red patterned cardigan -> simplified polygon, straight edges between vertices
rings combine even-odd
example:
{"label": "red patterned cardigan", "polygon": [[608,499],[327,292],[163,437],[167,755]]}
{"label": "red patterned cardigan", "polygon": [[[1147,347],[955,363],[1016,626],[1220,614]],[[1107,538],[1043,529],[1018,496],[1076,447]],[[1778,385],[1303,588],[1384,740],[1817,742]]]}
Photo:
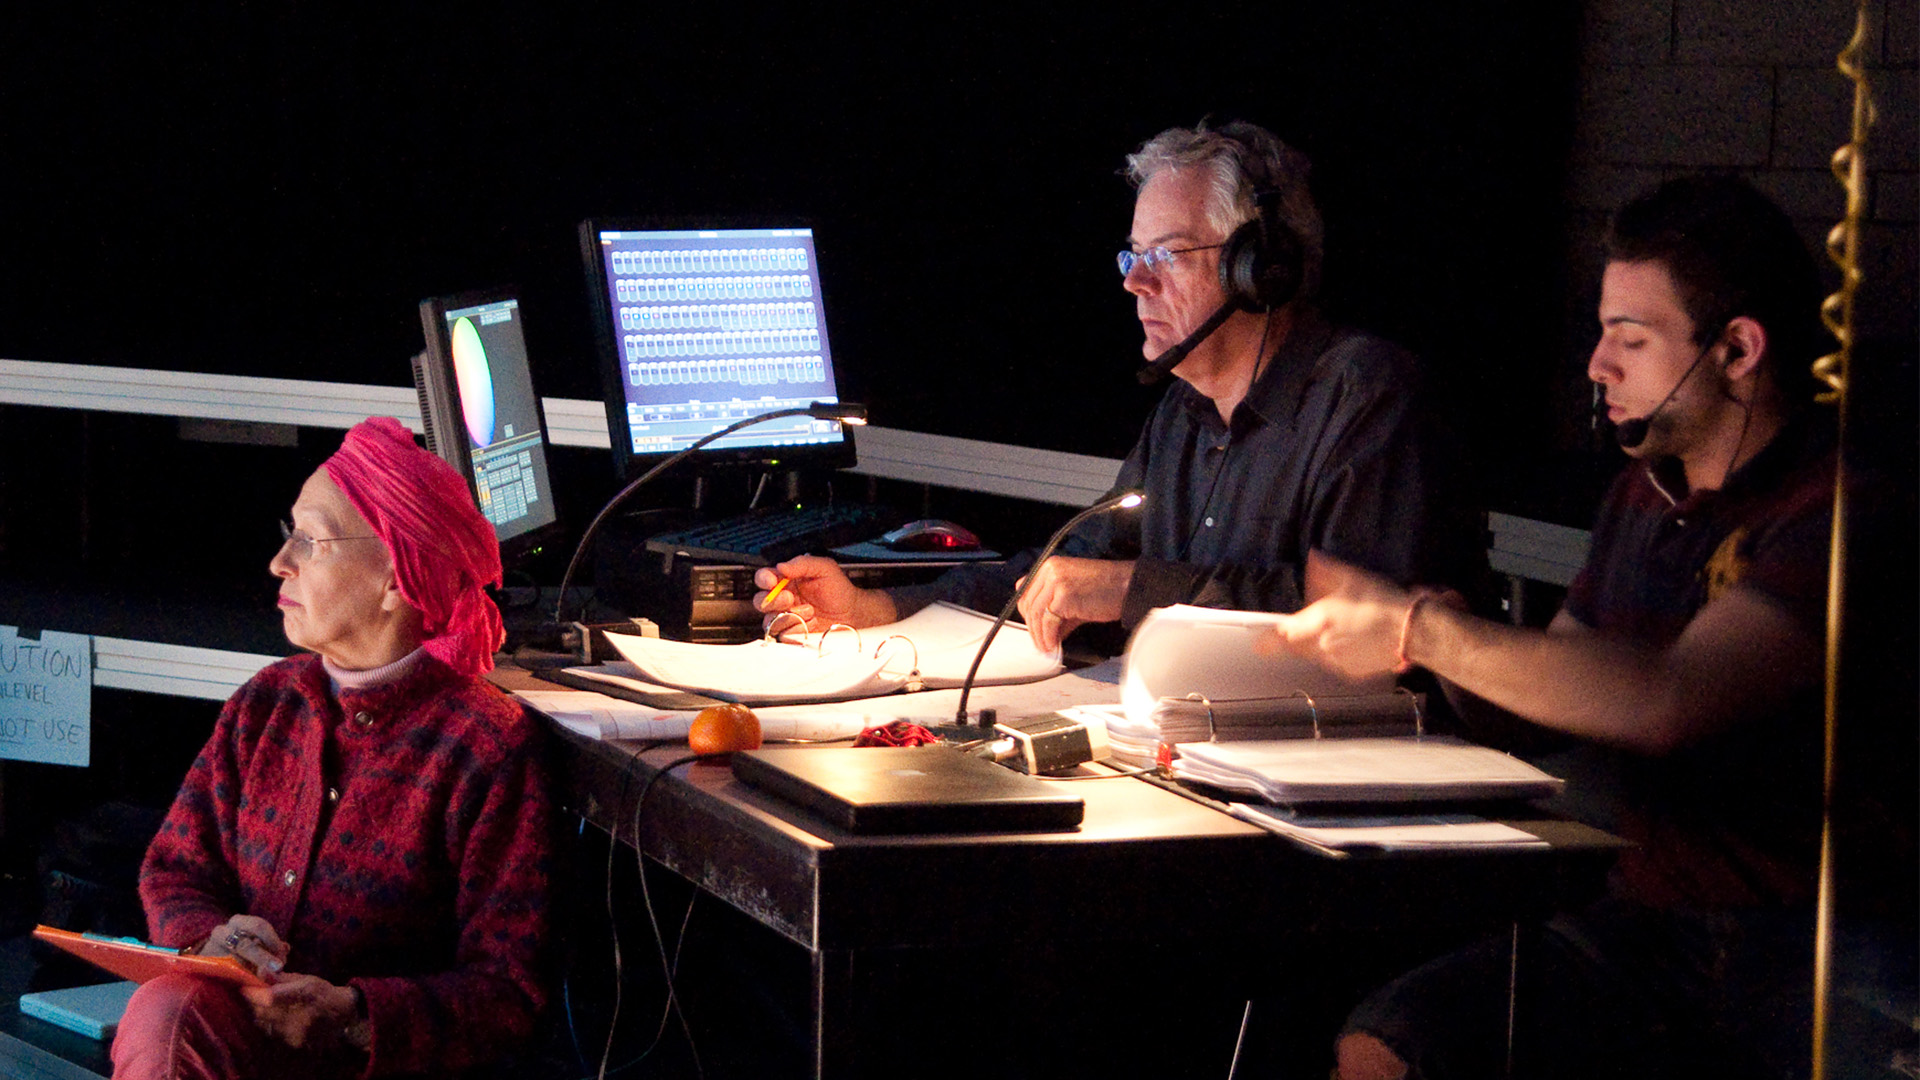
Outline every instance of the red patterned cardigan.
{"label": "red patterned cardigan", "polygon": [[526,1038],[546,994],[552,811],[540,727],[485,680],[463,677],[429,656],[395,682],[336,694],[318,656],[302,655],[271,665],[242,687],[224,708],[145,859],[139,887],[154,941],[177,948],[201,939],[235,913],[266,918],[291,946],[288,969],[359,987],[365,999],[373,1036],[365,1075],[455,1071],[491,1060]]}

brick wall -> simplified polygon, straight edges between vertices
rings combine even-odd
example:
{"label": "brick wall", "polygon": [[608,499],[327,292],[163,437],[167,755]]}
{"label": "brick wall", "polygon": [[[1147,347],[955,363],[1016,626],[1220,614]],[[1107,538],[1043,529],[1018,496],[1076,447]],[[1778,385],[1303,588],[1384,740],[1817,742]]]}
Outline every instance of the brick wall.
{"label": "brick wall", "polygon": [[[1590,326],[1601,258],[1597,241],[1607,213],[1625,199],[1670,176],[1696,171],[1737,172],[1786,208],[1816,251],[1823,252],[1825,235],[1844,213],[1844,191],[1828,172],[1831,153],[1849,139],[1853,86],[1835,67],[1836,56],[1852,35],[1856,0],[1586,0],[1581,37],[1580,93],[1567,196],[1572,212],[1570,325]],[[1856,326],[1862,339],[1898,343],[1911,355],[1920,301],[1916,296],[1920,162],[1916,161],[1917,48],[1920,44],[1920,0],[1871,0],[1868,68],[1879,116],[1867,151],[1871,179],[1862,264],[1866,279],[1856,305]],[[1566,393],[1577,400],[1587,393],[1583,366],[1591,332],[1569,343]]]}

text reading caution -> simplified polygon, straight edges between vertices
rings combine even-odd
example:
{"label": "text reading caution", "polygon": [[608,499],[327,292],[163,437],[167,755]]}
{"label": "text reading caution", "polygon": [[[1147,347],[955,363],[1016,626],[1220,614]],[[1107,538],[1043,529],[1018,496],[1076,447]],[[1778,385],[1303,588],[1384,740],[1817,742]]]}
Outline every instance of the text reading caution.
{"label": "text reading caution", "polygon": [[90,760],[90,719],[92,676],[92,641],[88,635],[44,631],[37,638],[22,636],[16,627],[0,626],[0,758],[87,767]]}

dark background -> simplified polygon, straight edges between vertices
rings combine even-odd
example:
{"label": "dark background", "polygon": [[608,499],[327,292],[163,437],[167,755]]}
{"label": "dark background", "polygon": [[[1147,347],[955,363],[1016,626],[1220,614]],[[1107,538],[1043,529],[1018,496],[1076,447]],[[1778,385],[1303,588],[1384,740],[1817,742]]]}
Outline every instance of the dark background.
{"label": "dark background", "polygon": [[[1119,458],[1160,391],[1135,385],[1141,335],[1111,259],[1127,238],[1133,194],[1118,174],[1124,154],[1164,127],[1241,118],[1264,124],[1311,155],[1327,228],[1326,295],[1336,314],[1395,336],[1430,357],[1479,451],[1504,461],[1536,460],[1556,429],[1548,386],[1570,356],[1561,195],[1574,101],[1576,7],[1532,2],[1208,5],[793,5],[577,4],[348,5],[220,0],[162,5],[31,5],[10,11],[0,39],[0,358],[402,386],[420,342],[419,300],[509,282],[523,287],[531,358],[544,396],[600,398],[576,226],[589,216],[804,216],[816,226],[843,399],[867,402],[880,425]],[[9,623],[167,641],[269,653],[283,651],[266,566],[299,483],[339,444],[340,431],[300,428],[296,445],[236,447],[184,438],[175,418],[0,405],[0,566]],[[79,784],[68,769],[15,764],[6,771],[12,834],[107,797],[164,802],[214,709],[210,702],[100,694],[101,747],[126,728],[172,732],[171,742],[127,752],[153,790],[148,800],[104,762]],[[880,498],[969,523],[1003,551],[1036,542],[1069,508],[881,484]],[[558,446],[553,456],[562,510],[574,531],[615,488],[609,454]],[[1,878],[42,849],[31,831],[8,839]],[[664,484],[636,506],[685,505],[682,492]],[[536,576],[556,583],[565,555]]]}
{"label": "dark background", "polygon": [[470,5],[440,10],[391,8],[374,17],[333,5],[221,3],[148,10],[32,8],[16,12],[0,53],[5,197],[0,224],[0,357],[399,385],[420,342],[415,305],[422,297],[512,281],[523,285],[539,389],[546,396],[600,398],[574,228],[595,214],[800,214],[816,223],[844,399],[866,401],[881,425],[1121,457],[1157,393],[1133,385],[1140,336],[1110,260],[1127,234],[1132,192],[1117,175],[1124,153],[1161,128],[1207,118],[1256,120],[1312,154],[1328,229],[1326,292],[1335,313],[1399,338],[1433,360],[1480,449],[1513,453],[1550,438],[1546,382],[1567,347],[1560,194],[1573,105],[1575,9],[1532,3],[1168,6],[917,6]]}
{"label": "dark background", "polygon": [[[878,425],[1106,456],[1124,455],[1158,392],[1134,385],[1140,336],[1111,260],[1127,234],[1132,194],[1117,174],[1124,154],[1163,127],[1242,117],[1265,125],[1311,155],[1329,240],[1324,292],[1335,315],[1398,338],[1427,357],[1494,506],[1585,526],[1593,479],[1619,467],[1618,454],[1586,455],[1564,385],[1590,341],[1592,282],[1568,266],[1567,148],[1573,134],[1579,5],[1534,0],[1358,3],[962,5],[546,4],[362,5],[221,0],[160,5],[13,5],[0,32],[0,357],[398,386],[407,383],[421,298],[511,282],[522,285],[534,372],[546,397],[601,397],[575,229],[585,217],[800,215],[816,225],[843,399],[868,403]],[[266,568],[286,506],[341,433],[302,428],[296,446],[234,448],[182,439],[174,419],[0,405],[0,571],[12,624],[53,626],[87,604],[86,631],[217,646],[282,651]],[[0,923],[14,922],[14,884],[46,877],[44,834],[105,797],[163,805],[212,716],[213,703],[108,691],[96,695],[97,747],[116,747],[86,772],[10,763],[0,818]],[[1896,692],[1873,691],[1912,724],[1912,348],[1903,342],[1898,367],[1862,365],[1866,428],[1899,448],[1897,543],[1860,545],[1892,567],[1856,578],[1902,615],[1868,624],[1900,649]],[[563,508],[576,527],[615,486],[606,453],[556,448]],[[1005,501],[948,493],[933,510],[976,525],[1006,513]],[[1012,510],[1042,535],[1068,511],[1027,505]],[[1010,549],[1032,537],[980,530]]]}

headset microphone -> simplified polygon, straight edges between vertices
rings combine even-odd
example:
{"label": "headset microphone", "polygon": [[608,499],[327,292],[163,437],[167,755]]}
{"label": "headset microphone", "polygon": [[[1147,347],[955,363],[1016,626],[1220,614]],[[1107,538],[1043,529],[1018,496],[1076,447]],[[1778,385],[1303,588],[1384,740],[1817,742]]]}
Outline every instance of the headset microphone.
{"label": "headset microphone", "polygon": [[1693,362],[1665,397],[1643,417],[1629,419],[1616,424],[1614,433],[1615,441],[1622,449],[1631,450],[1640,446],[1650,434],[1652,424],[1660,413],[1673,399],[1698,368],[1713,346],[1709,346],[1700,351]]}
{"label": "headset microphone", "polygon": [[1656,408],[1644,418],[1637,418],[1624,421],[1616,425],[1614,433],[1616,444],[1623,449],[1631,450],[1641,445],[1650,433],[1651,423],[1660,410]]}
{"label": "headset microphone", "polygon": [[1231,316],[1240,306],[1237,299],[1230,298],[1201,324],[1195,331],[1140,369],[1136,374],[1140,385],[1154,385],[1161,380]]}

